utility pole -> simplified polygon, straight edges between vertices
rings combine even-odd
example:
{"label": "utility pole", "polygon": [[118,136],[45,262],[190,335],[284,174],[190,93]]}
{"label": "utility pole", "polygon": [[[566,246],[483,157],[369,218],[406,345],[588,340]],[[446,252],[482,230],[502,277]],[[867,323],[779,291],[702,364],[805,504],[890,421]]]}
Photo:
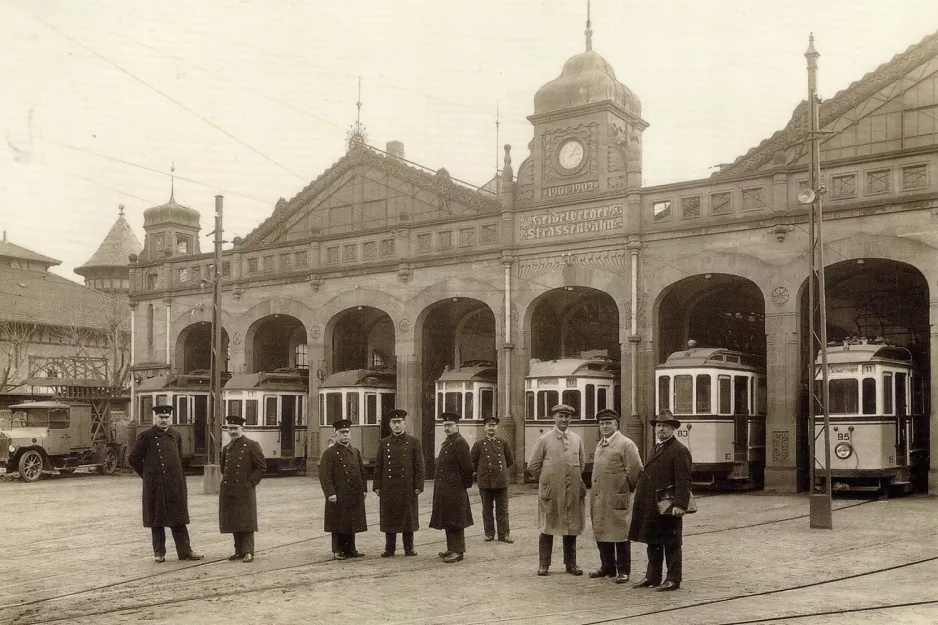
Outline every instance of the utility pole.
{"label": "utility pole", "polygon": [[206,464],[204,468],[204,494],[219,494],[221,481],[220,466],[222,423],[222,394],[221,390],[222,344],[221,311],[222,277],[222,255],[223,233],[222,225],[223,205],[223,196],[215,195],[214,255],[213,278],[212,340],[211,373],[211,385],[212,407],[206,423]]}
{"label": "utility pole", "polygon": [[[808,355],[809,379],[809,433],[811,465],[810,476],[810,527],[814,529],[832,529],[832,501],[830,471],[830,435],[827,351],[825,276],[823,248],[823,228],[822,196],[825,191],[820,172],[819,131],[819,98],[817,92],[817,60],[820,56],[814,47],[814,39],[812,33],[809,38],[809,46],[806,52],[808,76],[808,127],[810,151],[810,178],[811,194],[805,198],[810,202],[810,238],[809,247],[812,263],[809,279],[809,333],[810,347]],[[824,451],[823,476],[819,476],[817,470],[817,422],[818,408],[824,417],[822,430]],[[821,388],[819,393],[816,383],[817,369],[815,362],[815,353],[820,355]]]}

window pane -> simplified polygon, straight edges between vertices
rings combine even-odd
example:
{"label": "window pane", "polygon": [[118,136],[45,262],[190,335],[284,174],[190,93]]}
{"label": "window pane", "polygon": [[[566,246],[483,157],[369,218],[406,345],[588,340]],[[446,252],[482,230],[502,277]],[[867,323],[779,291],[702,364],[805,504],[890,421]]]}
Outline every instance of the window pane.
{"label": "window pane", "polygon": [[907,416],[908,412],[906,386],[907,374],[903,373],[895,373],[896,416]]}
{"label": "window pane", "polygon": [[873,378],[864,378],[862,382],[862,414],[867,415],[872,415],[876,413],[876,380]]}
{"label": "window pane", "polygon": [[189,404],[187,396],[176,396],[176,424],[187,424],[189,421],[189,412],[188,410]]}
{"label": "window pane", "polygon": [[854,414],[858,413],[859,405],[859,381],[855,379],[835,379],[829,381],[829,414]]}
{"label": "window pane", "polygon": [[346,414],[346,418],[351,421],[353,425],[360,425],[359,402],[359,393],[348,393],[346,397],[346,405],[347,409]]}
{"label": "window pane", "polygon": [[256,426],[258,423],[258,400],[245,400],[246,407],[245,412],[246,425]]}
{"label": "window pane", "polygon": [[277,425],[278,413],[278,398],[274,395],[269,397],[265,397],[265,426],[273,426]]}
{"label": "window pane", "polygon": [[366,411],[365,418],[367,424],[377,424],[377,394],[373,393],[366,393]]}
{"label": "window pane", "polygon": [[693,402],[692,375],[676,375],[674,378],[674,412],[677,414],[693,414]]}
{"label": "window pane", "polygon": [[474,403],[474,393],[468,390],[465,395],[465,409],[464,418],[469,419],[473,419],[477,418],[474,411],[475,408]]}
{"label": "window pane", "polygon": [[486,388],[480,389],[480,413],[479,417],[483,419],[495,415],[495,394],[494,389]]}
{"label": "window pane", "polygon": [[535,397],[534,393],[529,391],[530,392],[526,392],[525,403],[525,420],[533,420],[536,418],[535,411]]}
{"label": "window pane", "polygon": [[721,414],[730,414],[732,409],[731,404],[731,388],[729,376],[721,376],[718,376],[719,408],[718,412]]}
{"label": "window pane", "polygon": [[711,412],[711,376],[708,374],[701,374],[696,377],[696,414],[707,414]]}
{"label": "window pane", "polygon": [[330,425],[335,421],[342,418],[342,394],[339,392],[326,393],[326,400],[325,421],[324,425]]}
{"label": "window pane", "polygon": [[891,415],[894,413],[893,400],[893,377],[892,373],[883,373],[883,415]]}
{"label": "window pane", "polygon": [[577,390],[567,390],[563,392],[561,403],[568,405],[574,408],[575,413],[572,418],[574,420],[582,418],[581,407],[580,392]]}
{"label": "window pane", "polygon": [[454,412],[462,415],[462,393],[458,392],[445,392],[444,407],[446,412]]}
{"label": "window pane", "polygon": [[599,387],[597,390],[597,398],[596,402],[597,412],[606,408],[612,408],[608,403],[608,391],[606,387]]}
{"label": "window pane", "polygon": [[670,409],[670,378],[667,376],[660,376],[658,382],[658,413],[666,409]]}
{"label": "window pane", "polygon": [[734,414],[741,415],[746,415],[750,414],[749,395],[749,378],[745,376],[734,376]]}

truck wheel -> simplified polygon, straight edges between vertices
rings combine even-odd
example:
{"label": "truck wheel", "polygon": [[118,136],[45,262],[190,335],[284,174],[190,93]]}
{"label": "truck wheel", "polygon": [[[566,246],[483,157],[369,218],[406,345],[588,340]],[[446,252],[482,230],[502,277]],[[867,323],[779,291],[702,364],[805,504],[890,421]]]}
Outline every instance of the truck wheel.
{"label": "truck wheel", "polygon": [[118,461],[117,455],[114,449],[109,447],[104,450],[103,455],[102,463],[98,465],[97,469],[100,474],[110,475],[114,473],[117,467]]}
{"label": "truck wheel", "polygon": [[25,482],[33,482],[37,480],[41,477],[43,466],[43,459],[41,454],[35,450],[29,450],[22,455],[19,462],[19,471],[20,475]]}

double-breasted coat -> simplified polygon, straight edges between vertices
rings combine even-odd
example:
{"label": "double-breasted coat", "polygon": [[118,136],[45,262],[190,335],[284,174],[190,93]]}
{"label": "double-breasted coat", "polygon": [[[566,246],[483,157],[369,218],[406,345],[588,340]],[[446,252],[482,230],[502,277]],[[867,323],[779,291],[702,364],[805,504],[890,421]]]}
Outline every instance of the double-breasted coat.
{"label": "double-breasted coat", "polygon": [[387,436],[380,441],[373,476],[373,490],[379,492],[380,530],[387,533],[408,533],[416,531],[419,527],[418,508],[418,495],[415,491],[424,491],[425,470],[420,441],[408,434]]}
{"label": "double-breasted coat", "polygon": [[498,437],[491,438],[485,437],[476,440],[472,447],[470,454],[472,464],[476,473],[477,486],[481,489],[497,489],[508,488],[508,469],[513,466],[514,462],[513,454],[508,444],[502,439]]}
{"label": "double-breasted coat", "polygon": [[432,510],[429,526],[434,529],[459,530],[473,525],[473,521],[467,489],[473,484],[473,468],[468,444],[458,432],[447,437],[442,443],[436,462]]}
{"label": "double-breasted coat", "polygon": [[[367,490],[367,478],[360,450],[349,445],[347,446],[336,443],[325,450],[322,455],[319,468],[319,479],[326,501],[325,506],[324,531],[342,534],[350,534],[367,531],[365,503],[365,494]],[[327,499],[333,495],[337,496],[334,503]]]}
{"label": "double-breasted coat", "polygon": [[143,523],[144,527],[174,527],[188,524],[187,487],[182,462],[182,446],[180,434],[171,427],[164,430],[154,426],[139,435],[128,458],[128,463],[143,480],[142,499]]}
{"label": "double-breasted coat", "polygon": [[593,533],[596,542],[622,542],[628,540],[629,527],[631,520],[631,503],[632,495],[642,472],[642,464],[638,446],[630,439],[617,430],[609,439],[601,438],[597,445],[594,457],[591,479],[590,500],[590,514]]}
{"label": "double-breasted coat", "polygon": [[692,463],[690,451],[673,436],[654,448],[646,461],[643,473],[636,488],[629,539],[647,544],[682,545],[683,518],[659,514],[657,504],[657,491],[674,485],[674,505],[686,510],[690,494]]}
{"label": "double-breasted coat", "polygon": [[537,439],[527,467],[539,482],[538,523],[541,533],[555,535],[579,535],[585,527],[585,501],[586,487],[581,477],[585,466],[585,448],[580,436],[568,430],[563,433],[555,427]]}
{"label": "double-breasted coat", "polygon": [[255,489],[266,472],[266,461],[261,448],[257,442],[243,435],[231,441],[222,448],[220,468],[222,476],[219,495],[219,527],[221,533],[237,533],[256,532],[258,528],[256,497]]}

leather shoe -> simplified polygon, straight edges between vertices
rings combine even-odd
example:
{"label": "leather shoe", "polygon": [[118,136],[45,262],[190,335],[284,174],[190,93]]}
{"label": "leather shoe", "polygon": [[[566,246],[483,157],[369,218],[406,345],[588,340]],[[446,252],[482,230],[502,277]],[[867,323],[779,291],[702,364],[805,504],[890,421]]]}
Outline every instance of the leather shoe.
{"label": "leather shoe", "polygon": [[540,566],[537,571],[537,575],[540,576],[547,576],[548,574],[548,567],[544,566]]}
{"label": "leather shoe", "polygon": [[254,557],[252,553],[248,553],[243,556],[242,562],[246,563],[250,563],[254,561]]}
{"label": "leather shoe", "polygon": [[335,552],[334,554],[333,552],[333,559],[336,560],[344,560],[348,558],[344,553],[339,552]]}
{"label": "leather shoe", "polygon": [[566,572],[570,574],[575,576],[579,576],[583,574],[583,572],[577,565],[573,564],[568,564],[570,565],[566,565]]}
{"label": "leather shoe", "polygon": [[361,552],[357,551],[352,552],[347,555],[351,558],[361,558],[365,556],[365,554]]}
{"label": "leather shoe", "polygon": [[620,584],[625,584],[629,582],[629,575],[627,574],[619,574],[616,578],[615,583]]}
{"label": "leather shoe", "polygon": [[497,539],[501,542],[509,544],[513,544],[514,540],[508,535],[504,536]]}
{"label": "leather shoe", "polygon": [[204,559],[205,556],[191,552],[183,557],[178,559],[183,560],[198,561]]}
{"label": "leather shoe", "polygon": [[449,555],[443,558],[443,562],[448,563],[453,563],[461,561],[464,559],[464,555],[461,553],[450,553]]}
{"label": "leather shoe", "polygon": [[411,549],[407,550],[406,549],[403,556],[408,557],[417,556],[418,554],[415,550]]}
{"label": "leather shoe", "polygon": [[239,560],[244,558],[246,556],[243,554],[235,554],[233,555],[228,557],[229,562],[230,561],[234,561]]}
{"label": "leather shoe", "polygon": [[385,551],[381,553],[381,557],[384,558],[389,558],[394,556],[396,552],[390,551]]}
{"label": "leather shoe", "polygon": [[484,540],[486,541],[484,542],[490,542],[495,540],[495,538],[496,537],[487,535]]}
{"label": "leather shoe", "polygon": [[633,588],[656,587],[661,583],[659,582],[653,581],[646,578],[642,578],[638,583],[633,584]]}
{"label": "leather shoe", "polygon": [[589,578],[593,579],[607,577],[614,577],[616,573],[611,573],[604,569],[600,569],[593,572],[589,573]]}
{"label": "leather shoe", "polygon": [[161,555],[158,555],[154,556],[154,561],[157,563],[161,563],[165,562],[165,556]]}
{"label": "leather shoe", "polygon": [[672,591],[676,590],[680,588],[680,582],[670,581],[672,580],[667,580],[657,588],[657,592],[668,591]]}
{"label": "leather shoe", "polygon": [[438,553],[438,556],[442,558],[448,557],[453,552],[447,551],[443,551]]}

